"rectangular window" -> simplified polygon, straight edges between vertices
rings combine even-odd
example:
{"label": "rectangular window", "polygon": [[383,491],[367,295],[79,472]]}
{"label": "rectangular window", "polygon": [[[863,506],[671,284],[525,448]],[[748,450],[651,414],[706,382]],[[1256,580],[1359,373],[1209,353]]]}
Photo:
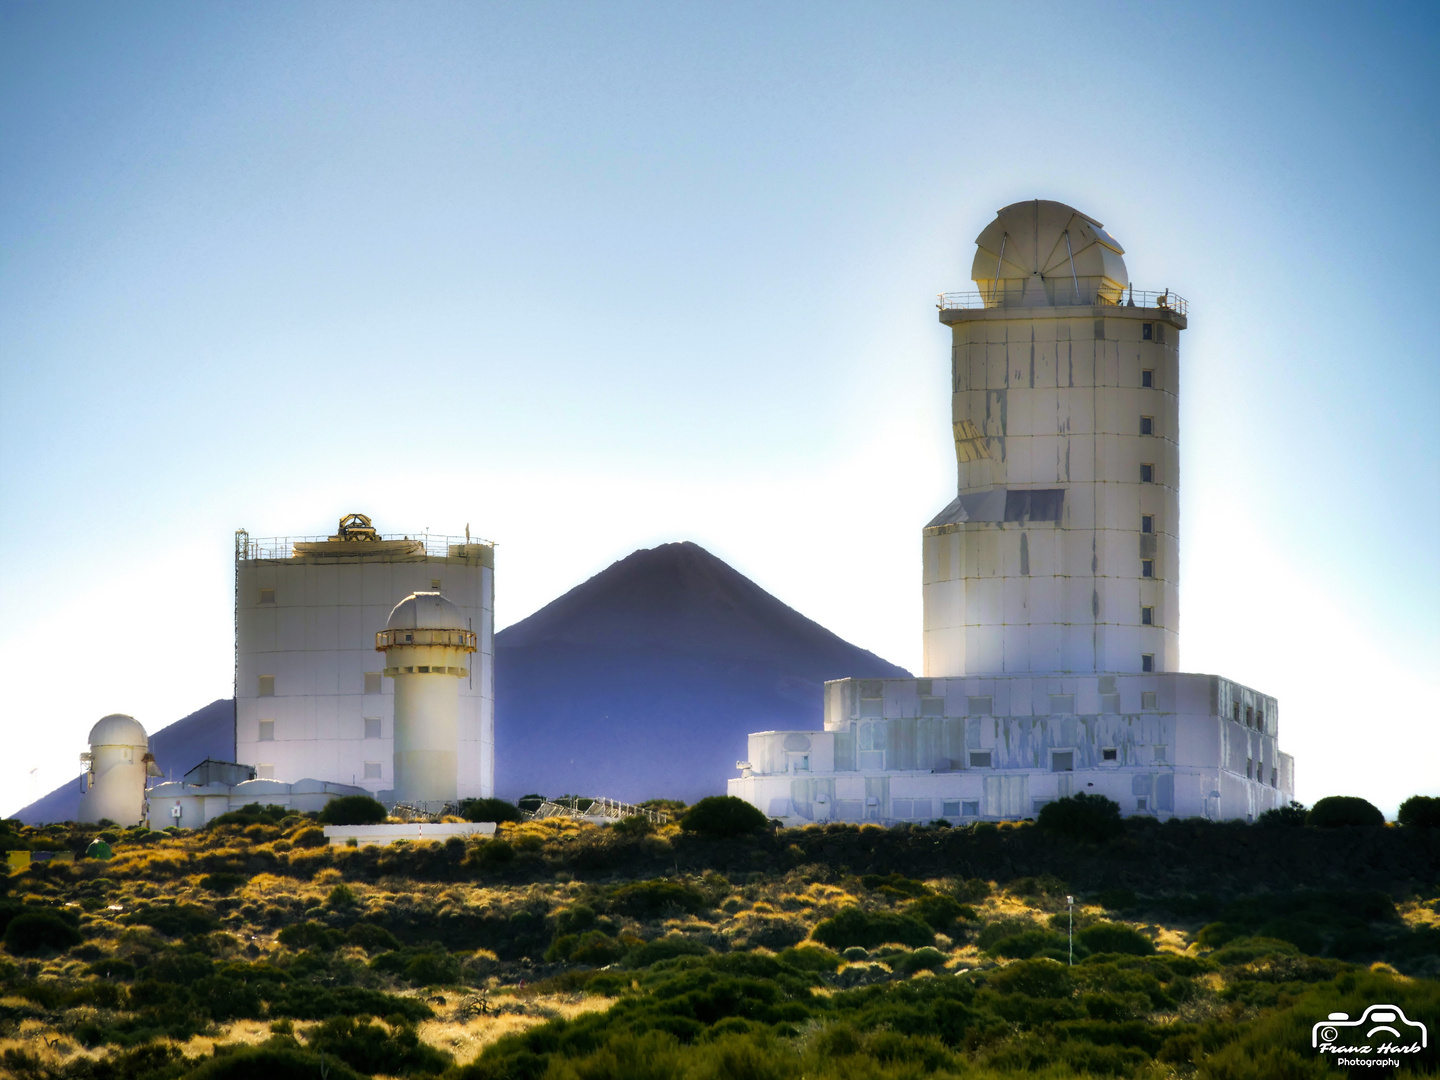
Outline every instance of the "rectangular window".
{"label": "rectangular window", "polygon": [[1154,624],[1154,606],[1142,606],[1141,611],[1141,624],[1148,626]]}
{"label": "rectangular window", "polygon": [[1152,463],[1142,463],[1140,466],[1140,482],[1145,483],[1154,483],[1154,467]]}
{"label": "rectangular window", "polygon": [[1074,694],[1063,695],[1049,694],[1050,714],[1055,715],[1073,714],[1075,710]]}
{"label": "rectangular window", "polygon": [[270,742],[274,741],[275,735],[275,722],[272,718],[265,720],[260,720],[258,724],[258,741],[263,742]]}
{"label": "rectangular window", "polygon": [[1247,780],[1253,778],[1254,766],[1253,759],[1247,759],[1246,764],[1246,774]]}
{"label": "rectangular window", "polygon": [[1102,761],[1111,762],[1118,762],[1118,748],[1104,748],[1102,751]]}
{"label": "rectangular window", "polygon": [[363,779],[380,779],[382,774],[381,763],[377,762],[368,761],[364,763]]}
{"label": "rectangular window", "polygon": [[969,754],[969,764],[971,768],[988,768],[992,766],[992,753],[989,751],[971,751]]}
{"label": "rectangular window", "polygon": [[1246,706],[1245,711],[1245,722],[1247,727],[1254,727],[1254,711],[1252,706]]}
{"label": "rectangular window", "polygon": [[1142,534],[1154,534],[1154,515],[1142,515],[1141,528]]}
{"label": "rectangular window", "polygon": [[1136,802],[1136,807],[1137,811],[1147,811],[1148,807],[1148,801],[1146,797],[1137,797]]}
{"label": "rectangular window", "polygon": [[1142,692],[1142,710],[1154,710],[1158,707],[1157,702],[1157,693],[1153,691]]}
{"label": "rectangular window", "polygon": [[432,591],[441,591],[441,579],[431,579],[430,585]]}
{"label": "rectangular window", "polygon": [[273,763],[256,764],[256,779],[275,779],[275,768]]}
{"label": "rectangular window", "polygon": [[1166,762],[1167,758],[1167,747],[1163,745],[1157,745],[1152,748],[1153,752],[1153,760],[1158,763]]}
{"label": "rectangular window", "polygon": [[1154,654],[1142,654],[1142,672],[1149,673],[1154,672]]}
{"label": "rectangular window", "polygon": [[1278,787],[1278,769],[1272,767],[1270,779],[1270,786],[1274,787]]}
{"label": "rectangular window", "polygon": [[273,605],[275,602],[275,588],[261,588],[259,591],[259,603],[263,605]]}
{"label": "rectangular window", "polygon": [[1234,722],[1240,722],[1241,710],[1241,704],[1237,701],[1233,703],[1233,718]]}
{"label": "rectangular window", "polygon": [[1153,323],[1142,323],[1142,340],[1153,340]]}
{"label": "rectangular window", "polygon": [[969,696],[967,700],[967,711],[969,716],[980,716],[991,715],[993,710],[993,698],[989,696]]}
{"label": "rectangular window", "polygon": [[271,697],[275,696],[275,675],[259,675],[258,682],[257,695],[261,697]]}
{"label": "rectangular window", "polygon": [[1256,727],[1259,731],[1264,729],[1264,712],[1263,707],[1257,707],[1255,716],[1256,722]]}
{"label": "rectangular window", "polygon": [[942,816],[947,817],[957,817],[961,815],[960,801],[944,801],[942,804]]}
{"label": "rectangular window", "polygon": [[1140,419],[1140,434],[1144,436],[1149,436],[1154,434],[1153,425],[1153,418],[1149,416],[1142,416]]}
{"label": "rectangular window", "polygon": [[1141,371],[1142,387],[1147,388],[1153,388],[1154,383],[1153,376],[1153,369],[1145,369]]}
{"label": "rectangular window", "polygon": [[369,739],[378,739],[382,737],[381,730],[382,720],[378,717],[364,717],[364,738]]}
{"label": "rectangular window", "polygon": [[1142,578],[1154,578],[1154,560],[1142,560]]}
{"label": "rectangular window", "polygon": [[962,800],[961,807],[962,816],[979,816],[979,800]]}
{"label": "rectangular window", "polygon": [[1052,753],[1052,771],[1061,772],[1068,772],[1074,770],[1074,751],[1056,751]]}
{"label": "rectangular window", "polygon": [[378,694],[382,692],[382,673],[378,672],[366,672],[364,675],[364,694]]}

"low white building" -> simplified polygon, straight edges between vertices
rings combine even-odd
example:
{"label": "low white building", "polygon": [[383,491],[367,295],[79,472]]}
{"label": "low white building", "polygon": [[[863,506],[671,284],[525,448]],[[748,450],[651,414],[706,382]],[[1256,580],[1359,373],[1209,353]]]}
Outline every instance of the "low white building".
{"label": "low white building", "polygon": [[305,778],[290,784],[268,779],[254,779],[234,784],[213,781],[199,785],[176,781],[158,784],[147,791],[149,826],[154,829],[176,826],[183,828],[200,828],[227,812],[252,804],[272,805],[299,812],[319,812],[332,799],[346,795],[371,795],[368,791],[359,787]]}

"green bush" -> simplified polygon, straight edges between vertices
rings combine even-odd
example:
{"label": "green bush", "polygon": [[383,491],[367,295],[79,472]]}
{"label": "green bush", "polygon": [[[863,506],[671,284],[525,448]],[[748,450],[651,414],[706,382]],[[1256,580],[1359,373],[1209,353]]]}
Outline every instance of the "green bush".
{"label": "green bush", "polygon": [[338,883],[331,889],[325,900],[325,906],[334,909],[350,908],[358,905],[360,898],[354,888],[344,883]]}
{"label": "green bush", "polygon": [[1416,795],[1410,797],[1400,804],[1397,819],[1398,823],[1407,827],[1440,828],[1440,797]]}
{"label": "green bush", "polygon": [[1307,815],[1307,825],[1311,827],[1329,828],[1351,826],[1383,826],[1386,820],[1380,810],[1363,798],[1344,796],[1330,796],[1317,801]]}
{"label": "green bush", "polygon": [[733,838],[760,832],[767,827],[769,819],[758,809],[744,800],[733,796],[711,796],[703,799],[688,809],[681,819],[680,826],[683,831],[710,838]]}
{"label": "green bush", "polygon": [[[1063,960],[1068,959],[1071,948],[1068,936],[1051,930],[1028,929],[997,941],[986,950],[997,956],[1012,959],[1028,959],[1042,957]],[[1077,940],[1074,944],[1074,953],[1077,959],[1087,954],[1083,943]]]}
{"label": "green bush", "polygon": [[322,824],[346,826],[379,824],[385,822],[388,816],[384,806],[372,798],[361,795],[339,796],[329,801],[319,814],[319,820]]}
{"label": "green bush", "polygon": [[706,909],[709,905],[704,895],[690,886],[662,879],[654,879],[623,886],[615,890],[607,900],[610,911],[643,920],[651,919],[681,912],[694,914]]}
{"label": "green bush", "polygon": [[7,949],[12,955],[26,956],[69,949],[81,943],[83,939],[78,930],[58,914],[43,910],[31,910],[13,917],[6,926],[3,939]]}
{"label": "green bush", "polygon": [[391,951],[400,949],[400,943],[392,933],[383,927],[371,922],[357,922],[349,928],[345,935],[347,943],[363,949],[368,952]]}
{"label": "green bush", "polygon": [[643,836],[655,832],[655,827],[649,818],[643,815],[632,815],[615,822],[611,827],[614,832],[620,835],[637,836]]}
{"label": "green bush", "polygon": [[[274,1036],[261,1046],[233,1049],[215,1045],[215,1057],[187,1075],[186,1080],[254,1080],[257,1076],[268,1080],[314,1080],[321,1075],[319,1056],[304,1052],[289,1036]],[[327,1060],[325,1074],[328,1080],[360,1080],[362,1075],[343,1062]]]}
{"label": "green bush", "polygon": [[866,912],[852,905],[843,909],[834,916],[820,922],[811,934],[814,940],[834,950],[842,950],[852,947],[873,948],[882,944],[895,943],[915,948],[934,945],[934,933],[928,925],[914,917],[886,912]]}
{"label": "green bush", "polygon": [[322,829],[314,826],[299,830],[292,838],[293,845],[298,848],[309,849],[324,847],[330,842]]}
{"label": "green bush", "polygon": [[544,954],[546,962],[564,962],[581,963],[598,967],[613,963],[625,956],[627,950],[623,944],[600,930],[589,930],[581,934],[568,934],[557,937]]}
{"label": "green bush", "polygon": [[492,822],[496,823],[519,822],[523,820],[520,809],[514,804],[500,798],[474,798],[461,801],[458,815],[472,822]]}
{"label": "green bush", "polygon": [[330,950],[338,946],[343,938],[340,932],[332,929],[317,921],[307,920],[284,927],[277,936],[281,944],[298,951],[308,949]]}
{"label": "green bush", "polygon": [[305,1037],[311,1049],[340,1060],[362,1072],[401,1076],[426,1076],[441,1073],[451,1065],[452,1057],[421,1042],[412,1026],[400,1025],[389,1029],[378,1024],[346,1017],[334,1017],[307,1031]]}
{"label": "green bush", "polygon": [[711,950],[698,942],[680,936],[674,935],[648,942],[632,949],[626,957],[626,966],[630,968],[641,968],[680,956],[699,956],[708,954]]}
{"label": "green bush", "polygon": [[1291,801],[1287,806],[1274,808],[1264,811],[1257,820],[1257,825],[1268,826],[1300,827],[1306,825],[1307,811],[1302,803]]}
{"label": "green bush", "polygon": [[1099,922],[1076,932],[1075,937],[1090,953],[1114,953],[1141,956],[1148,956],[1156,951],[1153,942],[1134,928],[1121,924]]}
{"label": "green bush", "polygon": [[248,880],[244,874],[225,872],[217,872],[203,876],[200,880],[201,887],[209,891],[224,895],[233,892]]}
{"label": "green bush", "polygon": [[1082,793],[1058,799],[1042,807],[1037,818],[1037,826],[1043,830],[1075,840],[1102,843],[1120,834],[1124,828],[1119,805],[1104,796]]}
{"label": "green bush", "polygon": [[286,808],[271,804],[263,805],[257,802],[244,805],[239,809],[222,814],[208,822],[206,827],[211,828],[229,825],[249,826],[259,824],[276,824],[290,813]]}
{"label": "green bush", "polygon": [[960,903],[951,897],[943,895],[932,895],[917,900],[906,906],[903,913],[925,923],[937,932],[946,934],[954,938],[964,933],[962,928],[957,935],[956,923],[962,920],[972,922],[979,918],[974,908]]}

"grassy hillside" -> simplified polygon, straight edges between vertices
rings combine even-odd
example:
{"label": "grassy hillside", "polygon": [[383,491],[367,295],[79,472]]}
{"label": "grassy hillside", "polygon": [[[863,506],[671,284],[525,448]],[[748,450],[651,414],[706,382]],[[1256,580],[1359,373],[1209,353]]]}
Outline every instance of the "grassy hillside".
{"label": "grassy hillside", "polygon": [[294,815],[274,824],[218,826],[198,834],[108,830],[113,859],[80,859],[97,830],[64,826],[0,832],[0,846],[66,853],[8,878],[0,975],[0,1069],[14,1076],[143,1080],[187,1076],[450,1076],[507,1078],[1055,1076],[1309,1077],[1336,1071],[1310,1047],[1311,1026],[1331,1012],[1386,1002],[1431,1025],[1429,1057],[1406,1059],[1401,1075],[1434,1073],[1440,1006],[1440,828],[1313,828],[1132,821],[1103,845],[1059,838],[1031,825],[887,829],[834,825],[714,841],[668,826],[657,832],[552,822],[502,826],[494,839],[362,849],[328,848],[313,822]]}

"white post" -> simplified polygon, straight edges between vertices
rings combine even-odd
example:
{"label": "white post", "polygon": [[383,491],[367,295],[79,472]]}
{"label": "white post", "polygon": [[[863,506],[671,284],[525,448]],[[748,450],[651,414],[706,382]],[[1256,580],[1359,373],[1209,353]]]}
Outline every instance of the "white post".
{"label": "white post", "polygon": [[1073,967],[1073,911],[1074,899],[1073,895],[1067,895],[1066,899],[1069,913],[1069,964]]}

